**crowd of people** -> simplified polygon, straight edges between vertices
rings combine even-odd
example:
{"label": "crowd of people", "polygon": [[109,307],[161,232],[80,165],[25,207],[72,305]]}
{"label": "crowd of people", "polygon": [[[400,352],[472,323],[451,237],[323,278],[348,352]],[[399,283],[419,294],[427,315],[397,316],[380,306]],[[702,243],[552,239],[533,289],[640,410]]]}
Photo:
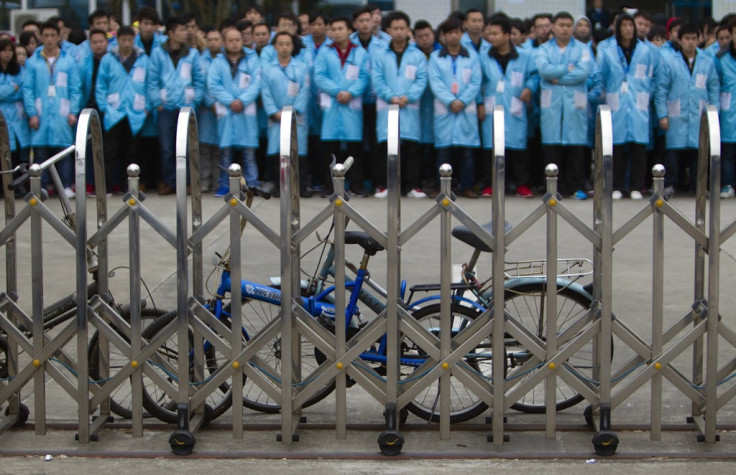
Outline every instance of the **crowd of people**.
{"label": "crowd of people", "polygon": [[[277,192],[280,119],[282,107],[292,105],[296,113],[301,197],[331,193],[329,159],[356,158],[348,174],[349,192],[355,196],[386,197],[387,116],[390,103],[399,105],[403,193],[415,199],[436,196],[439,164],[452,163],[455,193],[468,199],[492,195],[493,106],[503,105],[506,125],[507,191],[528,198],[543,188],[545,163],[556,163],[560,169],[560,193],[579,199],[590,197],[591,151],[597,105],[608,104],[612,110],[614,150],[614,199],[641,199],[649,189],[648,167],[657,162],[666,164],[665,195],[694,190],[700,115],[705,105],[719,106],[722,144],[722,198],[734,198],[736,142],[736,15],[694,24],[626,8],[612,15],[596,0],[587,17],[541,13],[525,20],[473,10],[452,13],[436,27],[421,19],[413,23],[401,10],[385,14],[373,5],[360,6],[351,17],[281,13],[270,26],[257,5],[214,26],[200,25],[193,14],[169,18],[163,26],[155,9],[142,7],[131,26],[119,26],[106,11],[90,13],[88,36],[71,29],[60,16],[41,23],[27,21],[18,38],[0,34],[0,108],[6,119],[14,162],[43,161],[72,143],[79,113],[86,107],[96,108],[103,120],[106,190],[124,192],[126,165],[139,163],[144,186],[164,195],[175,192],[175,140],[178,112],[184,107],[195,108],[198,120],[201,188],[219,197],[227,195],[227,166],[239,162],[247,182]],[[71,157],[59,162],[59,174],[67,197],[74,197]],[[95,193],[91,172],[86,192]],[[43,185],[54,191],[46,176]]]}

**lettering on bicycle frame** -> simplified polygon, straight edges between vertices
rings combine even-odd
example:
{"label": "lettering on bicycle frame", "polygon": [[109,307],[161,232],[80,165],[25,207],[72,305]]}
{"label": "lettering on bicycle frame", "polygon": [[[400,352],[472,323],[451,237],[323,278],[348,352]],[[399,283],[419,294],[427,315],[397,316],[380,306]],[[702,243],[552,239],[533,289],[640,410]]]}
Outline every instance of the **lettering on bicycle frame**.
{"label": "lettering on bicycle frame", "polygon": [[275,301],[281,301],[281,294],[267,288],[257,287],[251,284],[245,284],[245,290],[248,296],[259,297]]}

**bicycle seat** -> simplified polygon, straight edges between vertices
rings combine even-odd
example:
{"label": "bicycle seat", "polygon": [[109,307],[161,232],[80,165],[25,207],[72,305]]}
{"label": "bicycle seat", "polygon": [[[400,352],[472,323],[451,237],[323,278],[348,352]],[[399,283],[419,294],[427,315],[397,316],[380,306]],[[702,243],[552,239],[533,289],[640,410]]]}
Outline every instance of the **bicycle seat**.
{"label": "bicycle seat", "polygon": [[[484,252],[491,252],[491,248],[478,237],[468,228],[465,226],[461,225],[453,228],[452,231],[452,236],[469,245],[474,248]],[[483,228],[493,236],[493,221],[491,221],[482,225]],[[508,221],[504,221],[504,233],[508,233],[512,229],[512,225]]]}
{"label": "bicycle seat", "polygon": [[358,244],[363,248],[368,255],[372,256],[376,254],[376,252],[384,250],[384,247],[371,237],[367,232],[359,231],[345,231],[345,244]]}

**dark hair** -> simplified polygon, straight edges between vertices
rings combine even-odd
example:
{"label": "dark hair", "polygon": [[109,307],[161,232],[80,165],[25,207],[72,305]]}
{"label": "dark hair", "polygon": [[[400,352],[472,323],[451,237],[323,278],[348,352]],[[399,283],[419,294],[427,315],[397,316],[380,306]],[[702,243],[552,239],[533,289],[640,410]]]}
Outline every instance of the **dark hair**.
{"label": "dark hair", "polygon": [[684,35],[689,34],[695,34],[697,37],[699,33],[699,30],[696,25],[695,25],[691,23],[687,23],[682,25],[680,29],[678,31],[678,38],[682,38]]}
{"label": "dark hair", "polygon": [[244,13],[247,13],[248,11],[255,10],[263,17],[265,17],[265,15],[264,11],[259,5],[254,3],[250,3],[244,10]]}
{"label": "dark hair", "polygon": [[281,19],[285,19],[290,20],[296,25],[299,23],[297,18],[293,13],[289,11],[285,11],[277,15],[274,21],[274,25],[277,25],[279,20]]}
{"label": "dark hair", "polygon": [[87,38],[85,31],[79,27],[73,27],[70,31],[68,37],[68,41],[73,44],[78,45],[84,42]]}
{"label": "dark hair", "polygon": [[510,34],[512,25],[510,19],[505,15],[497,14],[488,18],[487,25],[492,26],[499,26],[504,34]]}
{"label": "dark hair", "polygon": [[441,33],[445,34],[452,31],[457,30],[462,30],[462,23],[458,19],[454,18],[449,18],[440,24],[438,28]]}
{"label": "dark hair", "polygon": [[388,14],[385,21],[386,25],[390,27],[392,22],[401,20],[405,21],[407,26],[410,27],[411,23],[409,16],[405,12],[397,10]]}
{"label": "dark hair", "polygon": [[241,19],[234,23],[234,25],[238,30],[242,32],[243,31],[249,29],[253,30],[255,25],[250,21],[249,20]]}
{"label": "dark hair", "polygon": [[144,20],[149,20],[156,24],[160,24],[162,23],[157,11],[152,7],[148,6],[144,6],[138,10],[137,14],[137,18],[139,22]]}
{"label": "dark hair", "polygon": [[510,20],[510,24],[512,29],[515,28],[525,35],[528,34],[528,28],[525,22],[520,19],[516,18]]}
{"label": "dark hair", "polygon": [[659,24],[653,24],[647,36],[650,41],[656,37],[660,37],[666,40],[667,36],[667,32],[666,29],[663,25]]}
{"label": "dark hair", "polygon": [[637,17],[642,17],[647,20],[651,22],[653,22],[653,18],[651,14],[647,11],[639,9],[634,15],[634,19],[639,18]]}
{"label": "dark hair", "polygon": [[471,13],[480,13],[484,18],[485,20],[485,16],[483,12],[476,8],[469,8],[465,13],[465,17],[466,21],[467,19]]}
{"label": "dark hair", "polygon": [[490,25],[491,21],[492,20],[499,17],[504,18],[510,22],[510,18],[506,13],[502,12],[497,12],[492,14],[485,18],[484,22],[484,26],[486,26]]}
{"label": "dark hair", "polygon": [[40,29],[41,23],[38,22],[38,21],[31,19],[30,19],[23,22],[21,28],[24,28],[29,25],[34,25]]}
{"label": "dark hair", "polygon": [[173,32],[179,26],[185,26],[186,22],[180,17],[176,16],[172,16],[167,20],[165,28],[168,36],[169,32]]}
{"label": "dark hair", "polygon": [[29,31],[25,31],[20,34],[18,40],[19,44],[24,47],[29,45],[32,38],[33,39],[34,39],[38,45],[38,38],[34,32]]}
{"label": "dark hair", "polygon": [[186,24],[194,20],[197,25],[199,24],[199,19],[197,15],[195,13],[191,12],[185,12],[187,13],[183,13],[181,17],[182,21]]}
{"label": "dark hair", "polygon": [[562,19],[569,19],[569,20],[574,22],[574,18],[569,12],[565,11],[561,11],[554,15],[552,22],[555,23],[559,20]]}
{"label": "dark hair", "polygon": [[60,30],[57,23],[53,21],[46,21],[41,25],[40,30],[42,34],[44,30],[51,29],[55,30],[58,35],[60,32]]}
{"label": "dark hair", "polygon": [[351,30],[351,23],[348,17],[344,16],[338,16],[333,18],[332,18],[330,22],[330,26],[331,26],[338,22],[343,22],[345,23],[347,28]]}
{"label": "dark hair", "polygon": [[357,18],[361,15],[366,13],[372,16],[372,13],[374,9],[371,9],[369,5],[363,5],[363,6],[356,8],[353,13],[353,21],[357,20]]}
{"label": "dark hair", "polygon": [[273,39],[272,39],[270,44],[275,46],[276,41],[279,36],[289,36],[292,40],[293,43],[292,56],[295,57],[300,53],[303,47],[303,44],[301,39],[298,35],[294,35],[286,31],[280,31],[274,35]]}
{"label": "dark hair", "polygon": [[66,24],[61,16],[55,15],[56,16],[52,16],[46,19],[46,21],[54,21],[58,23],[60,21],[66,25]]}
{"label": "dark hair", "polygon": [[266,27],[269,32],[270,32],[270,28],[269,25],[264,22],[260,22],[253,25],[252,26],[253,31],[258,27],[262,26]]}
{"label": "dark hair", "polygon": [[596,45],[605,40],[613,35],[613,31],[612,33],[609,29],[598,28],[593,31],[593,41]]}
{"label": "dark hair", "polygon": [[431,25],[428,21],[424,20],[418,20],[414,25],[413,31],[429,28],[432,29]]}
{"label": "dark hair", "polygon": [[553,19],[553,15],[549,13],[537,13],[532,17],[531,22],[531,26],[533,27],[538,19],[545,18],[551,21],[552,23]]}
{"label": "dark hair", "polygon": [[[454,18],[458,20],[462,23],[466,20],[466,16],[465,13],[459,10],[455,10],[451,12],[450,13],[446,19]],[[438,28],[439,30],[439,25]]]}
{"label": "dark hair", "polygon": [[106,40],[107,38],[107,32],[104,31],[104,30],[96,28],[92,29],[91,29],[88,36],[91,40],[92,35],[99,34],[103,35],[105,38]]}
{"label": "dark hair", "polygon": [[109,20],[110,16],[108,12],[102,9],[98,9],[89,14],[88,18],[88,22],[91,26],[95,20],[99,18],[104,18]]}
{"label": "dark hair", "polygon": [[732,18],[728,23],[728,30],[732,32],[736,27],[736,18]]}
{"label": "dark hair", "polygon": [[226,29],[231,28],[237,28],[237,23],[234,19],[230,18],[225,18],[227,19],[222,20],[219,25],[219,28],[218,28],[221,33]]}
{"label": "dark hair", "polygon": [[4,73],[14,76],[18,74],[21,70],[17,57],[15,49],[15,43],[6,37],[0,37],[0,51],[4,50],[9,47],[11,48],[13,53],[11,58]]}
{"label": "dark hair", "polygon": [[322,18],[323,22],[326,24],[330,24],[330,19],[325,13],[321,12],[316,12],[311,14],[310,15],[309,20],[310,24],[315,22],[318,18]]}
{"label": "dark hair", "polygon": [[718,24],[712,17],[708,16],[701,19],[698,23],[698,27],[705,36],[706,33],[706,29],[711,32],[714,31]]}
{"label": "dark hair", "polygon": [[134,38],[136,34],[134,30],[129,26],[121,26],[117,31],[117,37],[124,36],[134,36]]}
{"label": "dark hair", "polygon": [[617,16],[614,27],[614,33],[617,41],[620,42],[621,38],[621,34],[620,30],[624,21],[629,21],[632,23],[634,30],[634,38],[638,37],[636,26],[636,24],[633,17],[627,14],[621,14]]}

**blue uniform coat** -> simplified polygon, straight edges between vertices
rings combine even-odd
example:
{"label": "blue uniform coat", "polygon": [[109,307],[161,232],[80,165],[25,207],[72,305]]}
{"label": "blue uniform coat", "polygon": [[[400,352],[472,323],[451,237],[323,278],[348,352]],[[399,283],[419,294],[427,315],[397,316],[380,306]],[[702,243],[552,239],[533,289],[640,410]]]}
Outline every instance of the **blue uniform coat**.
{"label": "blue uniform coat", "polygon": [[25,71],[22,66],[18,74],[12,75],[5,73],[0,74],[0,110],[5,118],[8,129],[8,135],[10,142],[10,151],[16,151],[18,142],[21,148],[26,148],[30,146],[31,139],[30,129],[28,125],[28,120],[23,105],[23,86]]}
{"label": "blue uniform coat", "polygon": [[122,64],[117,45],[111,52],[103,57],[100,64],[97,79],[95,96],[99,109],[104,115],[104,130],[109,130],[124,118],[128,118],[131,130],[134,135],[139,133],[146,119],[147,113],[146,89],[145,85],[149,59],[142,49],[135,48],[136,59],[129,73]]}
{"label": "blue uniform coat", "polygon": [[187,55],[181,58],[175,68],[168,51],[163,47],[159,47],[152,50],[148,75],[147,88],[148,101],[152,109],[156,109],[160,106],[168,110],[176,110],[185,107],[194,107],[201,102],[205,89],[205,80],[200,63],[200,57],[198,51],[193,48],[189,48]]}
{"label": "blue uniform coat", "polygon": [[305,120],[310,96],[309,67],[297,59],[293,57],[286,68],[282,68],[277,58],[270,63],[263,65],[261,85],[261,93],[263,106],[266,114],[269,118],[268,125],[268,142],[267,155],[278,155],[280,151],[280,122],[271,120],[270,116],[282,110],[284,106],[293,105],[296,114],[298,145],[298,155],[303,156],[307,155],[308,133],[308,128]]}
{"label": "blue uniform coat", "polygon": [[715,63],[716,68],[718,72],[720,81],[720,113],[721,141],[727,143],[736,143],[736,59],[727,50],[718,54]]}

